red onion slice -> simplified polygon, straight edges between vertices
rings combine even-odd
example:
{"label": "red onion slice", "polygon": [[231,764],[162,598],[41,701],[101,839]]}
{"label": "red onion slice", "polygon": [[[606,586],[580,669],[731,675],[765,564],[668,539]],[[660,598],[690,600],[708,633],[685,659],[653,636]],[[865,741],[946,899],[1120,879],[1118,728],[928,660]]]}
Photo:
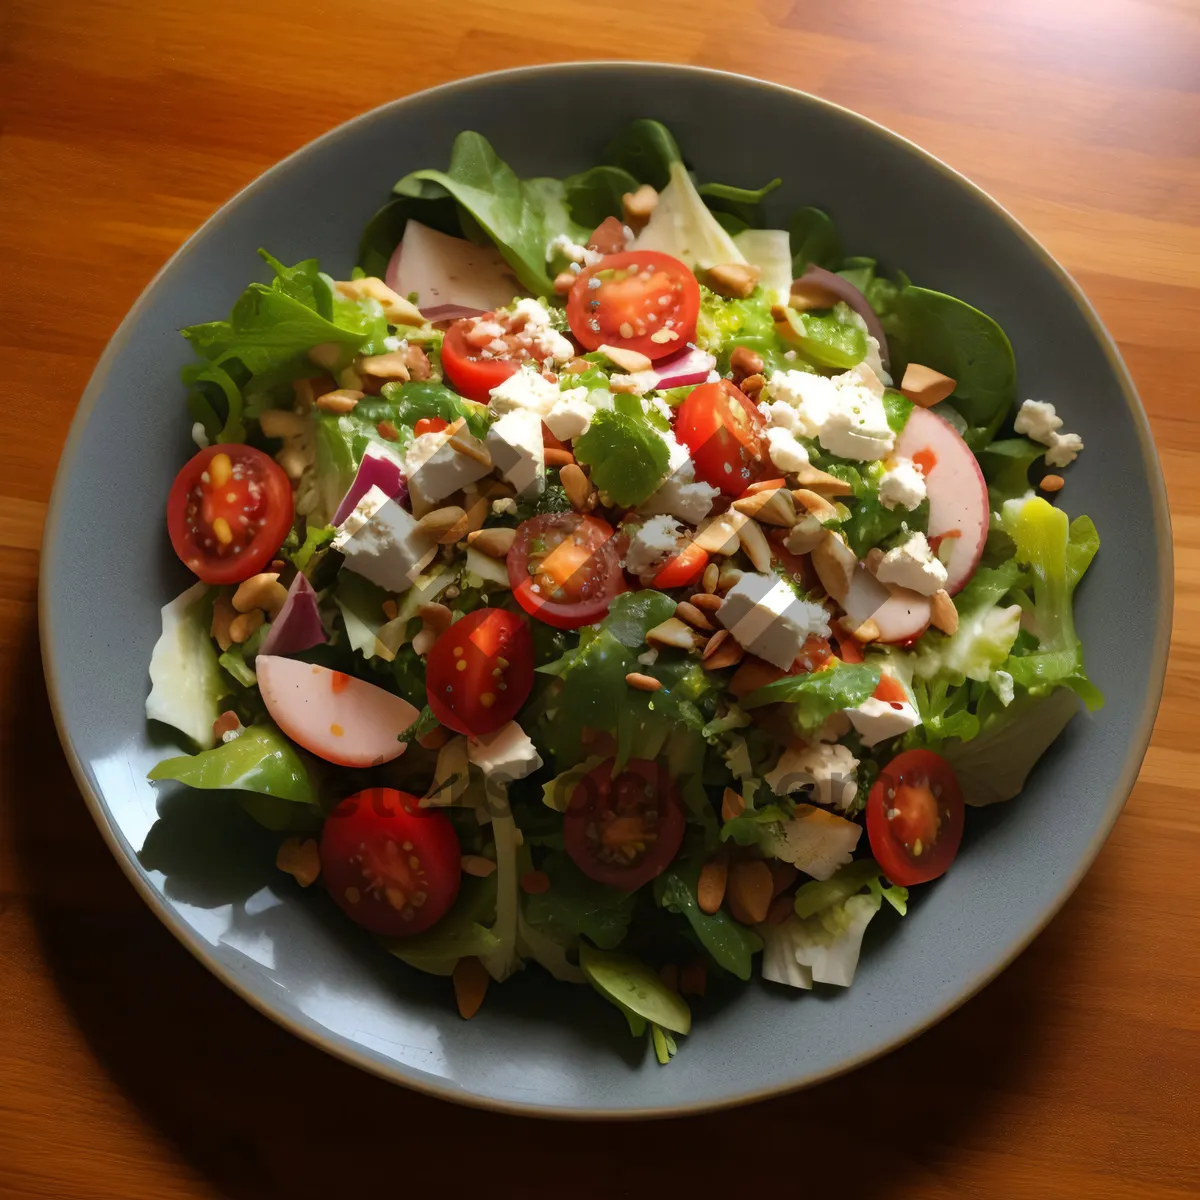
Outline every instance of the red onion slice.
{"label": "red onion slice", "polygon": [[862,317],[866,324],[868,334],[876,339],[879,344],[881,361],[885,369],[890,370],[890,358],[886,335],[877,315],[861,291],[842,276],[811,264],[800,279],[795,280],[793,285],[810,282],[818,285],[844,302]]}
{"label": "red onion slice", "polygon": [[454,322],[460,319],[476,317],[485,315],[488,310],[484,310],[455,304],[443,304],[421,309],[422,315],[426,320],[432,323]]}
{"label": "red onion slice", "polygon": [[319,614],[316,593],[304,573],[299,571],[289,588],[286,600],[272,623],[258,651],[260,655],[286,655],[295,654],[328,641]]}
{"label": "red onion slice", "polygon": [[336,510],[332,524],[340,526],[372,487],[377,486],[383,490],[389,498],[398,498],[402,501],[407,497],[407,482],[399,459],[383,447],[373,444],[368,446],[352,484]]}
{"label": "red onion slice", "polygon": [[647,372],[639,372],[639,378],[643,375],[654,376],[656,381],[651,386],[661,390],[693,384],[703,383],[716,365],[715,358],[705,351],[692,347],[687,347],[670,358],[655,363]]}

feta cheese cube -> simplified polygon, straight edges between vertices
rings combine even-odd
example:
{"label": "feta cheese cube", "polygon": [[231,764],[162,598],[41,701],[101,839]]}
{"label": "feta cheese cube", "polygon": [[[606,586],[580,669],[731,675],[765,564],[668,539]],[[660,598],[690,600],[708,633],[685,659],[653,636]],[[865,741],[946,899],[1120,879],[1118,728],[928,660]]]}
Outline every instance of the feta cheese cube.
{"label": "feta cheese cube", "polygon": [[853,709],[846,710],[850,721],[861,737],[865,746],[872,747],[880,742],[900,735],[921,724],[920,715],[910,702],[884,701],[872,696]]}
{"label": "feta cheese cube", "polygon": [[369,523],[378,511],[384,507],[391,499],[383,489],[376,485],[367,491],[337,529],[332,544],[334,549],[341,551],[348,541]]}
{"label": "feta cheese cube", "polygon": [[636,532],[631,539],[625,558],[626,570],[639,576],[652,575],[679,551],[684,532],[678,521],[666,514],[650,517]]}
{"label": "feta cheese cube", "polygon": [[805,447],[787,429],[772,427],[766,430],[770,459],[774,466],[786,473],[795,473],[809,463],[809,456]]}
{"label": "feta cheese cube", "polygon": [[517,409],[528,409],[537,412],[540,417],[544,417],[560,399],[563,394],[557,385],[546,380],[536,371],[528,367],[523,367],[490,391],[490,406],[493,411],[501,414]]}
{"label": "feta cheese cube", "polygon": [[910,458],[898,457],[890,460],[879,484],[879,500],[884,507],[890,510],[900,507],[910,511],[918,507],[927,495],[926,485],[923,473]]}
{"label": "feta cheese cube", "polygon": [[745,649],[784,670],[790,669],[809,635],[829,636],[828,614],[822,606],[796,597],[790,587],[775,576],[747,572],[726,595],[725,602],[716,614],[719,621]]}
{"label": "feta cheese cube", "polygon": [[461,429],[457,435],[457,439],[473,445],[485,461],[457,450],[444,430],[420,435],[410,445],[405,458],[405,470],[414,510],[424,512],[446,497],[490,473],[491,468],[487,465],[483,444]]}
{"label": "feta cheese cube", "polygon": [[563,392],[543,418],[544,422],[554,436],[564,442],[569,442],[585,433],[590,426],[595,411],[587,399],[587,390],[583,388],[574,388]]}
{"label": "feta cheese cube", "polygon": [[469,761],[480,769],[485,776],[500,783],[508,783],[527,777],[543,765],[542,760],[530,738],[516,721],[509,721],[494,732],[481,737],[467,739],[467,754]]}
{"label": "feta cheese cube", "polygon": [[945,587],[948,576],[946,567],[934,556],[924,534],[916,531],[907,540],[884,555],[876,571],[876,578],[879,582],[907,589],[928,596]]}
{"label": "feta cheese cube", "polygon": [[541,426],[542,420],[537,412],[527,409],[515,409],[504,414],[488,429],[487,447],[496,468],[521,496],[537,496],[545,489],[545,455]]}
{"label": "feta cheese cube", "polygon": [[775,768],[763,776],[769,787],[778,795],[784,796],[805,789],[812,789],[808,798],[815,803],[845,811],[853,804],[857,795],[856,767],[860,764],[849,749],[838,743],[816,742],[794,742],[783,751]]}
{"label": "feta cheese cube", "polygon": [[668,448],[668,474],[665,480],[641,507],[640,512],[646,515],[672,515],[692,525],[698,525],[711,509],[713,500],[719,493],[719,489],[696,479],[694,465],[686,447],[678,442],[671,430],[662,434]]}
{"label": "feta cheese cube", "polygon": [[437,544],[431,535],[419,529],[414,517],[397,500],[389,499],[341,547],[347,568],[393,593],[406,591],[437,553]]}

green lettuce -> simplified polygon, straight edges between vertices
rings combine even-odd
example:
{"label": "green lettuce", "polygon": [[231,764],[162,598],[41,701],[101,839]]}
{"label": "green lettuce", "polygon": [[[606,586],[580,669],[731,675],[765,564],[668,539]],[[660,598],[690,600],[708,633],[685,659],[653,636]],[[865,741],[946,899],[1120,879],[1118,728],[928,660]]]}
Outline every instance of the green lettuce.
{"label": "green lettuce", "polygon": [[727,299],[702,286],[701,291],[701,306],[697,323],[696,344],[716,356],[718,369],[725,373],[729,368],[729,358],[735,348],[741,346],[756,352],[763,358],[767,372],[803,366],[783,358],[788,348],[779,337],[771,313],[772,301],[761,288],[745,299]]}
{"label": "green lettuce", "polygon": [[149,669],[152,687],[146,701],[146,717],[173,726],[203,749],[214,744],[213,724],[221,714],[221,700],[232,691],[219,666],[217,650],[210,635],[212,602],[207,585],[199,582],[161,609],[162,631],[152,653]]}
{"label": "green lettuce", "polygon": [[839,661],[820,671],[784,677],[751,693],[741,701],[742,709],[751,710],[768,704],[784,702],[791,704],[790,715],[798,730],[807,733],[815,732],[832,713],[856,707],[869,697],[879,684],[880,669],[877,664],[866,662],[853,664]]}
{"label": "green lettuce", "polygon": [[840,235],[832,219],[823,210],[813,207],[800,208],[792,217],[788,226],[793,257],[793,273],[799,279],[810,264],[834,271],[842,257],[842,244]]}
{"label": "green lettuce", "polygon": [[385,384],[381,393],[392,406],[390,419],[397,425],[412,429],[422,418],[441,418],[449,424],[460,418],[464,419],[470,433],[477,438],[485,438],[490,421],[487,407],[462,398],[443,384],[432,381],[412,381],[401,384],[395,383]]}
{"label": "green lettuce", "polygon": [[1100,539],[1090,518],[1081,517],[1069,525],[1067,515],[1040,497],[1007,502],[1002,512],[1002,525],[1015,544],[1017,560],[1029,568],[1033,586],[1026,617],[1037,639],[1036,652],[1012,654],[1003,666],[1017,684],[1035,695],[1046,695],[1059,686],[1071,687],[1091,710],[1101,706],[1104,698],[1085,675],[1081,644],[1075,633],[1072,606],[1074,590],[1098,548]]}
{"label": "green lettuce", "polygon": [[500,940],[488,926],[495,918],[496,896],[495,875],[484,879],[464,877],[455,904],[432,928],[414,936],[385,941],[385,946],[396,957],[418,970],[440,976],[449,976],[460,959],[466,957],[483,958],[499,950]]}
{"label": "green lettuce", "polygon": [[550,888],[545,892],[528,896],[525,902],[525,919],[532,926],[560,943],[575,944],[583,936],[602,950],[613,950],[624,940],[634,910],[635,895],[596,882],[586,877],[564,852],[548,854],[540,866],[550,880]]}

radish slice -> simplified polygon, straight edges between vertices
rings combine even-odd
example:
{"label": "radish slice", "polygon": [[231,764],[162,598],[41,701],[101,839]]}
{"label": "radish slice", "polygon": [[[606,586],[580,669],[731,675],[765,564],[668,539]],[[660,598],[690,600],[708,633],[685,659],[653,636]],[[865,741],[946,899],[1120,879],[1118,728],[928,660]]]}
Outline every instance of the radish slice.
{"label": "radish slice", "polygon": [[861,316],[866,324],[868,334],[878,342],[881,362],[885,369],[890,370],[890,358],[887,339],[879,318],[862,292],[844,277],[814,265],[810,265],[795,283],[814,282],[840,299]]}
{"label": "radish slice", "polygon": [[887,643],[904,643],[919,637],[929,626],[931,614],[931,602],[929,598],[903,589],[894,589],[884,604],[871,615],[880,631],[879,641]]}
{"label": "radish slice", "polygon": [[952,595],[961,590],[973,573],[983,553],[989,527],[989,509],[986,483],[976,458],[962,438],[946,420],[932,412],[918,407],[913,409],[906,425],[896,442],[895,455],[913,460],[924,472],[930,509],[927,535],[932,545],[952,540],[947,552],[939,554],[949,573],[945,590]]}
{"label": "radish slice", "polygon": [[397,735],[412,725],[419,715],[418,710],[400,697],[377,686],[333,670],[294,659],[260,654],[254,663],[263,700],[272,718],[286,735],[302,747],[325,760],[341,766],[367,768],[390,761],[403,754],[408,745],[397,740]]}
{"label": "radish slice", "polygon": [[879,582],[860,562],[851,577],[850,586],[841,603],[844,610],[856,629],[874,616],[876,612],[888,601],[890,593],[884,585]]}
{"label": "radish slice", "polygon": [[494,247],[481,247],[460,238],[454,238],[410,219],[387,268],[384,281],[401,296],[417,293],[417,302],[424,310],[452,304],[479,311],[487,311],[506,305],[525,292],[500,254]]}
{"label": "radish slice", "polygon": [[336,526],[341,525],[373,486],[379,487],[389,499],[396,498],[403,502],[407,495],[407,482],[400,458],[384,447],[371,442],[367,447],[353,482],[338,507],[331,523]]}
{"label": "radish slice", "polygon": [[319,613],[316,593],[306,576],[300,571],[289,586],[286,600],[271,624],[258,652],[259,656],[294,654],[326,642],[327,638]]}

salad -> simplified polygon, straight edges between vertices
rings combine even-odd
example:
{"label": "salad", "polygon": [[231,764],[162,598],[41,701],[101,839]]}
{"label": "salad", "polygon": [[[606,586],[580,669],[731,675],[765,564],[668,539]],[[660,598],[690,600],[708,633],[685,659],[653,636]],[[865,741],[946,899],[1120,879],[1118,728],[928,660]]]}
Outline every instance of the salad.
{"label": "salad", "polygon": [[1009,799],[1080,706],[1098,707],[1072,620],[1073,594],[1099,546],[1095,525],[1050,503],[1083,444],[1046,401],[1018,401],[1013,350],[999,325],[979,310],[844,249],[831,216],[807,206],[778,229],[766,223],[777,178],[756,189],[696,179],[663,125],[643,119],[616,134],[599,165],[566,179],[520,178],[476,132],[458,135],[447,167],[406,174],[362,235],[358,268],[342,279],[261,253],[274,278],[248,287],[227,318],[184,329],[196,359],[183,371],[196,454],[182,466],[166,504],[170,543],[198,582],[163,609],[146,713],[190,738],[197,752],[160,762],[149,778],[232,792],[251,818],[278,834],[278,866],[413,968],[449,978],[462,1017],[474,1016],[490,985],[534,963],[565,984],[590,984],[667,1063],[707,992],[728,977],[804,989],[852,983],[866,926],[954,867],[970,807]]}

